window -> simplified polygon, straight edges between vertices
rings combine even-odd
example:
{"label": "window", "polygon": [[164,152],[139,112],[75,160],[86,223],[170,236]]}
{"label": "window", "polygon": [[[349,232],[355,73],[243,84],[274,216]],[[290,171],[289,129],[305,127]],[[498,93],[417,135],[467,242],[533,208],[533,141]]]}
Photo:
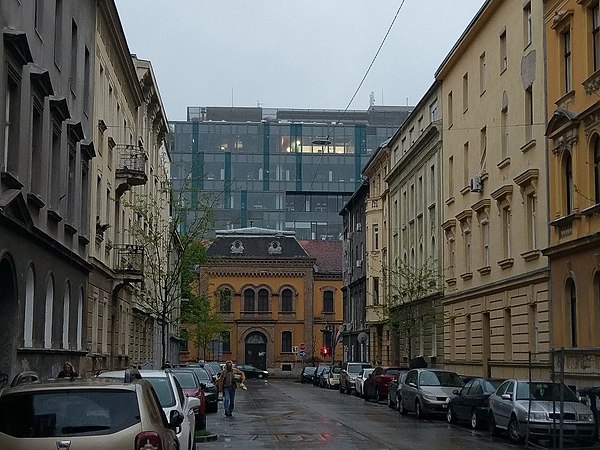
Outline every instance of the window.
{"label": "window", "polygon": [[52,276],[50,276],[47,281],[45,301],[45,310],[44,333],[44,348],[52,348],[52,319],[53,315],[54,293],[54,284]]}
{"label": "window", "polygon": [[244,311],[247,312],[254,312],[255,307],[254,302],[255,304],[255,294],[254,290],[249,288],[244,291]]}
{"label": "window", "polygon": [[379,303],[379,294],[380,296],[379,289],[379,277],[373,277],[373,305],[378,307]]}
{"label": "window", "polygon": [[43,101],[36,95],[32,95],[31,116],[31,173],[30,171],[31,189],[33,193],[40,194],[44,194],[41,183],[42,179],[42,162],[44,159],[44,149],[42,148],[43,138]]}
{"label": "window", "polygon": [[9,171],[17,171],[18,155],[18,144],[20,125],[20,99],[21,87],[20,80],[13,70],[11,65],[8,65],[7,82],[5,90],[5,96],[6,100],[5,109],[4,142],[2,165],[2,169]]}
{"label": "window", "polygon": [[463,113],[467,111],[468,110],[469,98],[469,76],[466,72],[463,76]]}
{"label": "window", "polygon": [[292,351],[292,332],[290,331],[284,331],[283,330],[281,340],[282,338],[282,345],[281,352],[284,353],[291,353]]}
{"label": "window", "polygon": [[503,329],[504,337],[504,356],[506,361],[512,360],[512,323],[511,310],[508,308],[504,310],[504,331]]}
{"label": "window", "polygon": [[67,190],[67,217],[70,225],[74,225],[75,213],[75,201],[76,189],[75,184],[76,178],[75,161],[76,161],[75,144],[69,141],[68,173]]}
{"label": "window", "polygon": [[43,10],[44,0],[35,0],[34,11],[34,25],[35,29],[41,37],[42,33],[43,29],[42,30],[43,24]]}
{"label": "window", "polygon": [[503,257],[505,259],[511,258],[511,213],[510,206],[504,206],[501,211],[502,225],[502,235]]}
{"label": "window", "polygon": [[77,67],[78,45],[78,28],[76,23],[73,19],[71,30],[71,49],[70,72],[70,87],[71,91],[74,95],[77,94],[77,88],[78,72]]}
{"label": "window", "polygon": [[450,237],[448,241],[448,252],[449,262],[448,267],[450,279],[455,277],[455,242],[454,237]]}
{"label": "window", "polygon": [[480,94],[482,94],[486,91],[487,85],[487,67],[486,54],[485,52],[480,55],[479,61],[480,75]]}
{"label": "window", "polygon": [[286,288],[282,291],[281,295],[281,299],[282,303],[281,308],[282,312],[293,312],[293,293],[291,289]]}
{"label": "window", "polygon": [[63,301],[63,315],[62,346],[63,349],[69,349],[69,332],[70,322],[69,318],[70,314],[70,286],[68,282],[65,287],[65,291]]}
{"label": "window", "polygon": [[471,273],[471,241],[472,237],[470,228],[466,228],[464,231],[464,246],[465,268],[465,273]]}
{"label": "window", "polygon": [[578,347],[577,336],[577,316],[576,287],[574,281],[570,280],[568,291],[569,299],[569,317],[570,321],[569,325],[570,327],[571,347]]}
{"label": "window", "polygon": [[571,39],[571,35],[570,31],[566,31],[562,36],[563,46],[563,69],[564,71],[563,75],[564,79],[564,92],[567,93],[572,90],[572,68]]}
{"label": "window", "polygon": [[481,227],[482,251],[482,267],[490,267],[489,246],[489,222],[486,216],[483,220],[482,218]]}
{"label": "window", "polygon": [[594,174],[594,195],[596,204],[600,203],[600,138],[597,138],[594,143],[593,150],[593,154],[594,168],[593,166]]}
{"label": "window", "polygon": [[527,47],[532,41],[532,12],[531,3],[527,3],[523,9],[523,27],[524,47]]}
{"label": "window", "polygon": [[592,35],[593,57],[593,70],[594,72],[600,69],[600,8],[597,2],[596,5],[591,9],[592,27]]}
{"label": "window", "polygon": [[452,127],[453,123],[453,95],[452,91],[448,93],[448,101],[447,105],[448,111],[448,128]]}
{"label": "window", "polygon": [[564,186],[566,215],[572,214],[573,209],[573,182],[572,167],[571,156],[567,153],[565,157],[564,164]]}
{"label": "window", "polygon": [[454,176],[453,178],[454,173],[453,162],[454,164],[453,157],[454,156],[450,156],[448,162],[448,197],[453,197],[454,195]]}
{"label": "window", "polygon": [[529,86],[525,91],[525,142],[528,142],[532,140],[532,129],[534,121],[533,94],[533,86]]}
{"label": "window", "polygon": [[24,319],[24,328],[23,332],[24,336],[24,347],[33,347],[33,327],[35,290],[35,279],[32,267],[29,267],[27,271],[26,282],[25,300]]}
{"label": "window", "polygon": [[333,313],[334,311],[334,306],[333,302],[334,298],[333,291],[329,290],[327,291],[323,291],[323,312],[326,313]]}
{"label": "window", "polygon": [[228,331],[222,331],[221,334],[222,350],[225,354],[231,352],[230,337],[230,332]]}
{"label": "window", "polygon": [[379,248],[379,235],[378,224],[374,224],[373,227],[373,248],[374,250],[378,250]]}
{"label": "window", "polygon": [[469,186],[469,142],[466,142],[463,146],[463,186]]}
{"label": "window", "polygon": [[258,291],[258,311],[261,312],[268,312],[269,310],[269,294],[268,290],[263,288]]}
{"label": "window", "polygon": [[483,127],[480,131],[480,169],[482,172],[485,171],[486,167],[487,151],[487,127]]}
{"label": "window", "polygon": [[500,35],[500,73],[504,72],[507,68],[507,41],[506,30],[504,30]]}
{"label": "window", "polygon": [[527,234],[528,248],[532,250],[537,248],[536,222],[537,206],[537,199],[534,193],[532,193],[526,196],[526,210],[527,230]]}
{"label": "window", "polygon": [[88,176],[89,172],[88,160],[82,160],[81,165],[81,181],[80,204],[80,229],[82,235],[88,235],[89,223],[89,180]]}
{"label": "window", "polygon": [[62,54],[61,54],[63,42],[63,0],[55,0],[55,18],[54,22],[55,26],[54,33],[54,61],[56,65],[60,68],[62,60]]}
{"label": "window", "polygon": [[219,311],[223,313],[228,313],[232,311],[231,307],[232,293],[231,289],[227,288],[223,288],[218,291]]}
{"label": "window", "polygon": [[508,105],[505,105],[501,111],[501,138],[502,158],[503,160],[509,157],[509,144],[508,113]]}
{"label": "window", "polygon": [[90,56],[90,52],[86,45],[84,55],[84,71],[83,90],[84,88],[83,97],[83,111],[88,117],[90,114],[90,108],[91,86],[91,75],[90,71],[91,69]]}
{"label": "window", "polygon": [[429,107],[430,117],[430,121],[433,122],[437,121],[438,119],[438,107],[437,100],[436,100],[432,102]]}

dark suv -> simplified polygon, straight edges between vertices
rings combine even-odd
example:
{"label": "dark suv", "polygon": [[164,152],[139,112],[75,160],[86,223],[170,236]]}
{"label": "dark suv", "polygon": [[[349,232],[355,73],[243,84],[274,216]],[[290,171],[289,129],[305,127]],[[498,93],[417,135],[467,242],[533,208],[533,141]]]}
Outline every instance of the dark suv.
{"label": "dark suv", "polygon": [[342,370],[340,374],[339,390],[341,394],[342,393],[350,394],[355,388],[355,384],[356,378],[361,370],[365,368],[371,368],[371,365],[368,363],[356,362],[347,362],[342,366]]}
{"label": "dark suv", "polygon": [[146,380],[134,379],[125,382],[112,379],[96,379],[63,379],[24,384],[0,390],[0,448],[16,450],[24,449],[31,450],[46,448],[83,448],[91,450],[131,448],[145,448],[150,444],[154,449],[177,450],[179,446],[175,431],[185,419],[178,411],[172,411],[168,422],[152,385]]}

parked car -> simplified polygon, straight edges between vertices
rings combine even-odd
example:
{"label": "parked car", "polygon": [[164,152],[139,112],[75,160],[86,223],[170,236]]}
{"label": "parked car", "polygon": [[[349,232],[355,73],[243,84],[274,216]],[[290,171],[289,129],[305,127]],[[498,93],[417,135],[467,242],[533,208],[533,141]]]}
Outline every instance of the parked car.
{"label": "parked car", "polygon": [[[206,402],[206,398],[204,390],[206,386],[204,383],[201,383],[196,374],[192,371],[188,369],[176,369],[171,369],[171,370],[180,384],[186,396],[199,398],[200,404],[200,408],[196,411],[195,424],[196,430],[202,430],[206,429],[206,413],[207,407]],[[204,414],[200,413],[204,410]]]}
{"label": "parked car", "polygon": [[258,378],[260,379],[268,377],[269,373],[268,371],[258,368],[252,365],[246,364],[241,365],[235,365],[236,368],[240,370],[245,374],[246,378]]}
{"label": "parked car", "polygon": [[[200,401],[194,397],[186,397],[181,386],[169,368],[165,370],[142,370],[136,371],[137,375],[144,379],[149,381],[157,395],[160,404],[166,416],[171,417],[172,411],[176,411],[184,418],[177,430],[177,436],[179,443],[179,447],[183,450],[190,450],[194,448],[195,419],[196,411],[200,409]],[[109,371],[96,374],[100,378],[114,378],[126,380],[131,370]]]}
{"label": "parked car", "polygon": [[369,399],[374,398],[377,403],[386,399],[387,399],[390,382],[403,370],[407,369],[405,367],[391,366],[378,366],[364,383],[364,387],[363,398],[368,401]]}
{"label": "parked car", "polygon": [[355,388],[356,379],[361,369],[367,368],[371,368],[371,365],[368,363],[354,362],[346,362],[343,366],[339,377],[340,381],[339,385],[340,393],[350,394]]}
{"label": "parked car", "polygon": [[413,369],[408,372],[400,391],[399,410],[403,415],[410,411],[414,411],[419,419],[423,418],[428,414],[447,414],[447,409],[450,399],[454,396],[453,392],[464,385],[460,377],[455,373],[450,371],[434,369]]}
{"label": "parked car", "polygon": [[186,367],[171,369],[176,374],[178,370],[191,371],[196,374],[200,382],[204,386],[203,390],[206,404],[206,412],[218,412],[218,404],[219,394],[217,385],[213,381],[212,376],[206,368],[198,366],[188,366]]}
{"label": "parked car", "polygon": [[303,383],[312,383],[314,378],[317,367],[313,366],[305,366],[302,371],[300,377],[300,382]]}
{"label": "parked car", "polygon": [[340,375],[342,368],[339,366],[333,366],[329,371],[328,378],[327,376],[326,383],[326,387],[330,389],[335,389],[339,386],[340,380]]}
{"label": "parked car", "polygon": [[362,398],[364,391],[364,383],[373,372],[375,368],[365,368],[360,371],[355,381],[355,395]]}
{"label": "parked car", "polygon": [[401,387],[407,375],[408,371],[401,371],[390,383],[388,390],[388,407],[395,409],[399,408],[398,407],[398,394]]}
{"label": "parked car", "polygon": [[[494,435],[498,429],[507,430],[510,440],[516,443],[521,442],[528,436],[533,441],[541,438],[550,439],[558,437],[561,415],[563,420],[562,429],[563,436],[582,442],[590,442],[594,436],[595,428],[593,413],[589,407],[581,403],[571,389],[564,384],[541,381],[532,382],[515,380],[506,380],[491,397],[491,413],[489,417],[489,430]],[[561,395],[563,406],[561,411]]]}
{"label": "parked car", "polygon": [[481,378],[471,378],[461,389],[453,392],[456,395],[450,399],[447,411],[447,419],[449,423],[464,422],[470,422],[472,428],[477,429],[486,425],[490,412],[490,397],[501,384],[504,380]]}
{"label": "parked car", "polygon": [[328,386],[328,379],[329,379],[332,368],[333,367],[327,367],[319,373],[318,387],[324,388]]}
{"label": "parked car", "polygon": [[133,448],[138,449],[147,446],[168,450],[180,449],[175,431],[183,423],[184,417],[177,410],[173,410],[168,421],[152,386],[147,380],[134,379],[125,383],[121,380],[92,378],[94,379],[61,379],[24,384],[3,389],[0,393],[0,449],[27,450],[45,448],[56,448],[59,441],[69,442],[73,448],[83,448],[91,450]]}
{"label": "parked car", "polygon": [[313,385],[315,386],[319,386],[320,384],[322,372],[329,369],[331,366],[328,364],[323,363],[318,365],[315,374],[313,381]]}

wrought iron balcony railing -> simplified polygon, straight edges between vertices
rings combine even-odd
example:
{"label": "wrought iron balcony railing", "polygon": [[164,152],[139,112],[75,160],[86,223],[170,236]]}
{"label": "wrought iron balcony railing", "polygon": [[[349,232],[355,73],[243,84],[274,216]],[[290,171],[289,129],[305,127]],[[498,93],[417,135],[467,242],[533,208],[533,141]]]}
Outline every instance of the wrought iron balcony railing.
{"label": "wrought iron balcony railing", "polygon": [[147,181],[146,166],[147,156],[143,147],[131,144],[119,144],[114,147],[114,151],[118,154],[119,162],[116,171],[116,175],[119,182],[117,189],[117,196],[121,195],[133,186],[144,185]]}
{"label": "wrought iron balcony railing", "polygon": [[114,268],[115,272],[126,276],[135,280],[142,277],[144,270],[144,249],[141,245],[127,244],[114,244],[113,248],[115,257],[115,264]]}

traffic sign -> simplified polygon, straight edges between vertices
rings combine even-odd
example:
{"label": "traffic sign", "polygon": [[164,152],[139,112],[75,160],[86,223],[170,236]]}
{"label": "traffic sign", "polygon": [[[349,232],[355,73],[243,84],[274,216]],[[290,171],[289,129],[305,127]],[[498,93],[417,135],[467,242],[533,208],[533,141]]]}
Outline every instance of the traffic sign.
{"label": "traffic sign", "polygon": [[306,352],[303,350],[302,349],[299,353],[299,354],[303,359],[306,355]]}
{"label": "traffic sign", "polygon": [[299,350],[303,352],[305,351],[306,347],[305,348],[305,343],[301,343],[299,346]]}

